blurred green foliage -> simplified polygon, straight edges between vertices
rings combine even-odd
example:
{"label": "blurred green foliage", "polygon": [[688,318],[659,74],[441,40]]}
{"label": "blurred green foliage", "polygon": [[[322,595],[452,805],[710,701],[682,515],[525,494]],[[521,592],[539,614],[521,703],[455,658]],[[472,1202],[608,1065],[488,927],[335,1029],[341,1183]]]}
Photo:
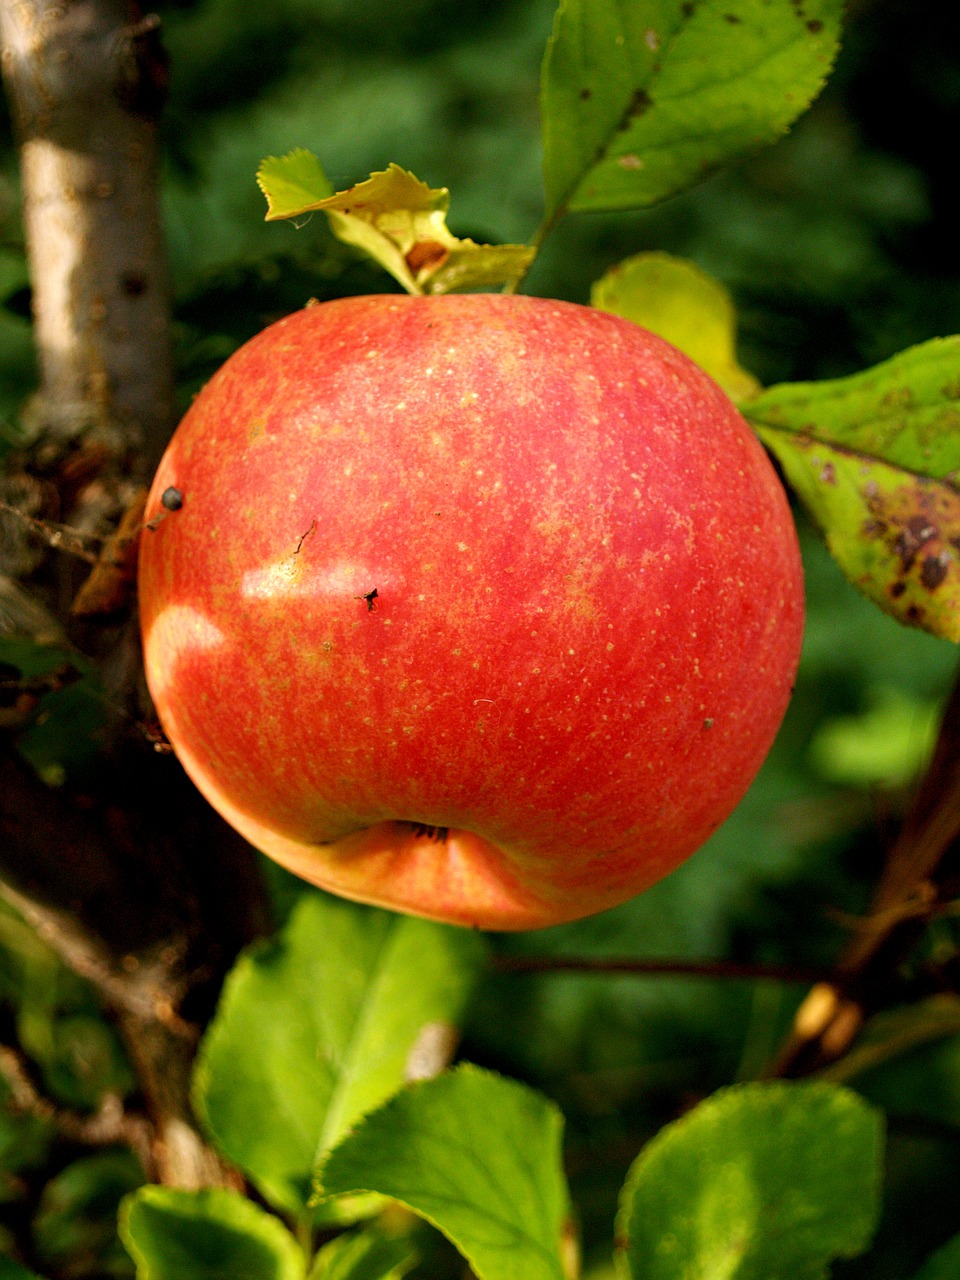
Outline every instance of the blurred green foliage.
{"label": "blurred green foliage", "polygon": [[[164,0],[159,5],[173,72],[165,126],[164,194],[183,403],[233,348],[269,321],[315,297],[396,289],[392,280],[330,237],[323,218],[269,225],[253,176],[262,157],[302,145],[315,151],[339,188],[395,161],[452,194],[452,231],[484,242],[530,238],[542,215],[537,105],[538,64],[553,16],[553,0],[232,0]],[[649,248],[688,256],[727,285],[739,307],[741,362],[764,382],[844,376],[932,336],[960,332],[960,249],[952,195],[960,108],[960,11],[932,0],[861,0],[851,5],[842,57],[823,96],[782,143],[649,213],[569,217],[548,242],[527,283],[531,291],[586,302],[592,282],[623,257]],[[827,963],[845,941],[844,914],[863,912],[882,860],[884,816],[896,814],[926,743],[930,713],[945,693],[957,657],[951,644],[903,629],[852,592],[813,534],[802,527],[810,614],[797,694],[775,749],[743,806],[700,854],[642,898],[594,919],[537,934],[495,940],[506,952],[728,958],[761,962]],[[465,1055],[536,1084],[561,1103],[568,1120],[568,1165],[589,1267],[609,1258],[616,1193],[642,1142],[696,1098],[761,1070],[804,990],[784,984],[553,974],[490,978],[472,1010]],[[130,1083],[113,1037],[88,994],[6,913],[0,915],[0,1015],[6,1040],[16,1034],[57,1101],[82,1109]],[[960,1120],[953,1105],[931,1120],[903,1063],[871,1087],[891,1113],[886,1205],[877,1245],[865,1258],[835,1267],[836,1276],[880,1280],[911,1274],[934,1248],[959,1230]],[[8,124],[0,120],[0,441],[10,432],[33,377],[15,162]],[[0,1201],[15,1207],[44,1166],[49,1183],[43,1249],[57,1254],[55,1195],[92,1196],[97,1169],[67,1175],[76,1153],[57,1153],[43,1124],[13,1118],[0,1107]],[[960,1060],[952,1044],[937,1051],[938,1090],[955,1099]],[[113,1244],[100,1241],[83,1275],[115,1275]],[[130,1171],[101,1169],[106,1198]],[[945,919],[936,945],[955,947],[957,927]]]}

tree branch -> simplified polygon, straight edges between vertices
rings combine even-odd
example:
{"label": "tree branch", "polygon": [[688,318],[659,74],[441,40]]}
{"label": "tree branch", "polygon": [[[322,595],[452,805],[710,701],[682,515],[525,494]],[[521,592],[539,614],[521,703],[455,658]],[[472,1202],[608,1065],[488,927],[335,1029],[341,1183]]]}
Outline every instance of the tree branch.
{"label": "tree branch", "polygon": [[11,1046],[0,1044],[0,1073],[10,1093],[9,1106],[18,1113],[33,1116],[51,1123],[59,1135],[69,1141],[88,1146],[125,1145],[137,1155],[149,1178],[153,1168],[150,1127],[144,1117],[126,1112],[119,1097],[112,1094],[105,1096],[97,1112],[91,1115],[83,1115],[54,1105],[36,1086],[24,1057]]}
{"label": "tree branch", "polygon": [[528,956],[499,955],[494,958],[493,966],[496,971],[506,973],[574,972],[584,974],[619,974],[638,977],[659,976],[729,980],[766,981],[805,985],[826,980],[829,976],[825,970],[804,966],[754,964],[723,960],[707,960],[659,959],[624,957]]}
{"label": "tree branch", "polygon": [[152,1126],[152,1163],[161,1182],[189,1188],[233,1179],[197,1132],[190,1107],[190,1075],[199,1031],[211,1011],[223,974],[240,946],[266,926],[261,888],[252,852],[197,795],[173,758],[129,751],[132,768],[125,774],[105,764],[102,796],[85,796],[81,807],[67,794],[46,787],[12,749],[0,755],[0,891],[71,969],[93,983],[117,1023],[138,1076]]}
{"label": "tree branch", "polygon": [[840,958],[833,979],[815,985],[799,1009],[791,1033],[771,1069],[772,1075],[799,1076],[823,1068],[847,1052],[867,1017],[882,1005],[890,979],[911,953],[931,917],[956,897],[960,872],[960,676],[959,672],[943,714],[936,747],[898,836],[890,850],[868,914],[858,926]]}
{"label": "tree branch", "polygon": [[31,273],[41,388],[31,410],[45,436],[102,445],[138,479],[147,478],[173,426],[168,292],[159,214],[156,121],[165,93],[166,67],[155,16],[138,19],[129,0],[0,0],[0,36],[3,76],[19,141],[23,184],[23,215]]}

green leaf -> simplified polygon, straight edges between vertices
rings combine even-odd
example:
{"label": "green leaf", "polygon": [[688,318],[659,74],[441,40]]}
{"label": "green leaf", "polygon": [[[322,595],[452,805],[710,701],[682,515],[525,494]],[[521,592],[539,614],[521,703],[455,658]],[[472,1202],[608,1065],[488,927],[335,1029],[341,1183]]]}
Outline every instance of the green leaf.
{"label": "green leaf", "polygon": [[352,1234],[344,1234],[332,1240],[318,1251],[309,1280],[400,1280],[418,1260],[406,1236],[390,1234],[381,1230],[368,1229]]}
{"label": "green leaf", "polygon": [[272,940],[254,946],[240,959],[227,981],[216,1017],[203,1042],[195,1078],[195,1104],[214,1140],[255,1182],[269,1202],[297,1215],[305,1213],[315,1161],[364,1113],[373,1109],[420,1071],[416,1055],[443,1041],[452,1049],[456,1026],[486,955],[482,938],[470,932],[363,906],[313,891],[304,893],[285,928]]}
{"label": "green leaf", "polygon": [[46,1083],[55,1096],[73,1106],[88,1109],[96,1108],[107,1093],[122,1098],[134,1088],[135,1081],[115,1029],[100,1016],[82,1013],[57,1017],[51,1028],[51,1042],[42,1062]]}
{"label": "green leaf", "polygon": [[869,707],[861,714],[827,717],[819,722],[811,742],[809,756],[819,774],[833,782],[848,786],[892,788],[906,786],[915,780],[930,757],[936,737],[942,710],[938,701],[917,699],[891,684],[872,688],[868,696]]}
{"label": "green leaf", "polygon": [[880,1199],[882,1124],[880,1114],[855,1094],[834,1084],[780,1082],[737,1086],[721,1091],[657,1134],[634,1162],[623,1188],[616,1232],[627,1273],[636,1280],[678,1280],[679,1276],[761,1280],[787,1276],[792,1280],[824,1280],[831,1259],[856,1256],[865,1249],[875,1229]]}
{"label": "green leaf", "polygon": [[960,1274],[960,1235],[957,1235],[928,1259],[914,1280],[955,1280]]}
{"label": "green leaf", "polygon": [[740,407],[781,465],[788,480],[824,534],[830,551],[854,586],[898,620],[960,642],[960,490],[956,481],[960,458],[960,336],[926,342],[852,377],[815,383],[784,384],[769,389]]}
{"label": "green leaf", "polygon": [[0,1280],[42,1280],[37,1274],[9,1258],[0,1255]]}
{"label": "green leaf", "polygon": [[368,254],[394,277],[410,294],[440,294],[457,290],[486,288],[518,280],[530,266],[536,250],[526,245],[479,245],[469,239],[457,239],[445,226],[449,205],[449,192],[446,188],[432,189],[395,164],[343,192],[318,197],[320,182],[309,180],[307,152],[297,152],[281,161],[264,161],[257,178],[270,203],[268,218],[293,216],[315,209],[326,213],[336,237]]}
{"label": "green leaf", "polygon": [[612,210],[651,205],[687,187],[714,168],[783,134],[820,91],[838,50],[842,0],[692,0],[561,0],[543,65],[541,95],[548,220],[565,210]]}
{"label": "green leaf", "polygon": [[121,1237],[136,1265],[136,1280],[305,1280],[305,1263],[302,1249],[280,1221],[238,1193],[223,1189],[188,1191],[150,1185],[125,1198],[119,1218]]}
{"label": "green leaf", "polygon": [[73,1161],[53,1177],[44,1187],[34,1225],[34,1236],[38,1258],[56,1271],[69,1272],[71,1261],[82,1256],[106,1275],[124,1274],[130,1264],[117,1237],[117,1210],[121,1199],[144,1182],[143,1171],[133,1154],[124,1150],[109,1150]]}
{"label": "green leaf", "polygon": [[321,202],[334,193],[316,155],[303,148],[298,148],[282,157],[268,157],[263,160],[257,173],[257,182],[267,200],[268,210],[266,217],[268,221],[294,217],[318,208]]}
{"label": "green leaf", "polygon": [[53,785],[62,784],[68,772],[90,767],[100,747],[100,737],[107,716],[103,690],[88,660],[65,644],[46,643],[25,635],[4,635],[0,637],[0,726],[18,730],[17,748],[44,780]]}
{"label": "green leaf", "polygon": [[735,352],[736,315],[732,300],[724,287],[692,262],[660,252],[649,252],[633,256],[607,272],[591,289],[591,303],[596,308],[623,317],[664,338],[690,357],[716,381],[735,402],[755,396],[761,389],[758,381],[737,364]]}
{"label": "green leaf", "polygon": [[561,1164],[562,1118],[555,1105],[528,1087],[467,1064],[432,1080],[412,1085],[367,1118],[336,1147],[319,1170],[320,1190],[326,1196],[372,1190],[396,1199],[437,1227],[464,1255],[479,1280],[564,1280],[562,1252],[567,1230],[568,1194]]}
{"label": "green leaf", "polygon": [[840,1082],[855,1081],[857,1091],[891,1115],[930,1119],[934,1124],[960,1126],[960,997],[943,993],[912,1004],[884,1011],[869,1019],[851,1051],[819,1073],[820,1078]]}
{"label": "green leaf", "polygon": [[0,1205],[22,1198],[29,1184],[21,1178],[10,1177],[28,1170],[42,1167],[49,1158],[49,1150],[56,1137],[53,1120],[17,1114],[8,1107],[8,1087],[0,1081]]}

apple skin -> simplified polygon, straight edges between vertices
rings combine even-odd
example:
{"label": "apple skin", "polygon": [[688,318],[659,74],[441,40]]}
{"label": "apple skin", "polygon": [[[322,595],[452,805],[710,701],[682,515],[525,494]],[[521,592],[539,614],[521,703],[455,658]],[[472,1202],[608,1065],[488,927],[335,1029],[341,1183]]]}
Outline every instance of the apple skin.
{"label": "apple skin", "polygon": [[[272,325],[233,355],[197,397],[168,448],[152,488],[140,555],[139,591],[147,680],[163,728],[188,773],[212,805],[256,847],[316,885],[347,897],[462,925],[501,930],[536,928],[588,915],[633,897],[681,863],[716,829],[740,800],[770,748],[789,699],[803,632],[803,588],[795,530],[783,489],[756,438],[717,385],[676,349],[629,322],[587,307],[537,298],[476,294],[440,297],[366,296],[313,305]],[[172,486],[182,493],[182,509],[165,512],[160,497]]]}

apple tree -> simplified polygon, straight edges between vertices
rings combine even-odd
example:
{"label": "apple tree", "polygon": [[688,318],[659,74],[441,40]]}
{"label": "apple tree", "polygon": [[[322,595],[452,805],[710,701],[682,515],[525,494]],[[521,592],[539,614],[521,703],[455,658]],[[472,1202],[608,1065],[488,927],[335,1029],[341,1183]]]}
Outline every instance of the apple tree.
{"label": "apple tree", "polygon": [[[911,135],[915,169],[883,159],[853,134],[867,69],[919,98],[960,82],[944,16],[819,0],[562,0],[553,15],[532,0],[493,6],[290,0],[263,14],[224,0],[163,5],[161,18],[115,0],[1,0],[0,43],[13,146],[2,180],[0,533],[0,1276],[356,1280],[474,1275],[481,1280],[950,1276],[960,1264],[957,1137],[960,1024],[955,908],[960,805],[958,691],[948,692],[960,622],[960,320],[936,154]],[[299,439],[246,465],[274,426],[244,405],[240,471],[232,463],[230,370],[262,358],[261,382],[306,384],[334,361],[321,401],[357,360],[355,316],[367,315],[423,317],[422,351],[441,315],[539,316],[527,295],[560,300],[549,314],[585,318],[625,369],[639,344],[723,405],[690,462],[671,455],[668,472],[691,485],[743,445],[776,492],[783,544],[748,501],[717,565],[744,672],[743,725],[767,706],[762,748],[699,708],[700,751],[679,762],[692,805],[722,762],[767,750],[796,664],[798,605],[768,651],[750,648],[750,601],[784,586],[799,537],[807,579],[807,635],[792,706],[755,786],[702,851],[645,892],[646,874],[611,898],[585,879],[579,909],[542,910],[551,875],[521,862],[522,916],[471,916],[441,896],[471,849],[441,809],[379,815],[377,890],[344,828],[358,874],[316,876],[272,820],[247,822],[241,801],[270,772],[276,811],[297,828],[295,751],[360,785],[324,746],[347,724],[340,760],[377,756],[379,727],[313,644],[307,596],[275,586],[302,572],[325,525],[300,519],[286,558],[255,582],[258,620],[210,675],[222,631],[195,606],[225,590],[196,585],[211,565],[242,565],[248,587],[264,542],[302,488]],[[368,439],[403,371],[410,394],[434,372],[405,339],[386,385],[351,379],[317,467],[366,470],[373,499],[342,515],[364,532],[394,503]],[[355,580],[345,558],[324,589],[347,602],[379,662],[392,603],[384,581]],[[494,741],[519,731],[496,685],[513,656],[496,649],[487,700],[463,676],[461,692]],[[480,410],[555,467],[548,430],[508,409],[499,365],[496,403]],[[589,715],[567,754],[555,829],[587,791]],[[388,441],[408,500],[430,396]],[[593,495],[571,483],[549,546],[574,549]],[[481,779],[497,831],[523,805],[524,787]],[[408,794],[426,794],[436,762],[409,747]],[[290,326],[307,326],[320,353],[292,373]],[[296,718],[308,684],[326,701],[321,735]],[[612,565],[605,597],[641,595],[645,579]],[[556,326],[548,342],[565,379],[583,371]],[[675,744],[642,803],[674,791]],[[572,410],[562,425],[591,456],[612,434],[587,438]],[[664,871],[690,853],[657,827]],[[749,539],[758,577],[732,588]],[[537,746],[520,731],[512,784]],[[266,852],[348,899],[312,887],[262,855]],[[901,47],[928,55],[912,77]],[[499,446],[486,426],[477,466]],[[175,422],[207,383],[167,452]],[[201,674],[179,679],[183,651]]]}

